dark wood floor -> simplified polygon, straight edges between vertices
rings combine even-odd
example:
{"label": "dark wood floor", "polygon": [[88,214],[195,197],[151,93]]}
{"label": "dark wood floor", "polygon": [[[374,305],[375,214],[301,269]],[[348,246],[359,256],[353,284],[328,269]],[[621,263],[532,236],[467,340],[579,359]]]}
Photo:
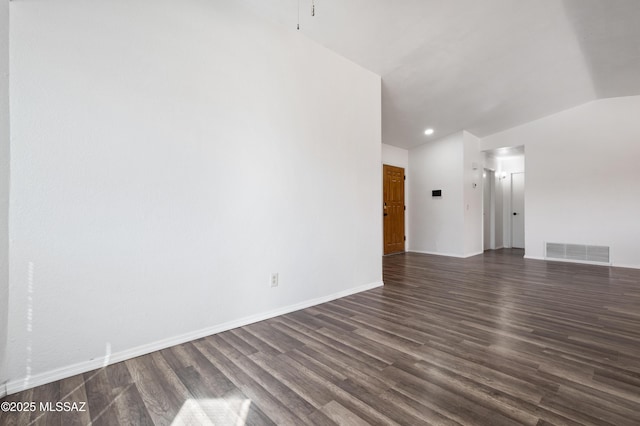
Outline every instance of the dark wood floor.
{"label": "dark wood floor", "polygon": [[467,259],[459,259],[413,254],[384,257],[384,287],[171,348],[7,397],[6,401],[88,401],[88,411],[80,413],[41,413],[1,414],[0,424],[89,424],[103,425],[188,424],[319,424],[387,424],[544,425],[555,424],[640,425],[640,271],[636,270],[524,260],[519,250],[502,250]]}

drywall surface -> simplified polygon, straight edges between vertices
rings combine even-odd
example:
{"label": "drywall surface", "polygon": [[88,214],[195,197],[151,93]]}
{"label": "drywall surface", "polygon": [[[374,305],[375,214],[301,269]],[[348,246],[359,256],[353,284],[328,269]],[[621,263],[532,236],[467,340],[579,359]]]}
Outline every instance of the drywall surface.
{"label": "drywall surface", "polygon": [[409,165],[409,151],[405,149],[386,144],[382,144],[382,163],[385,164],[403,168],[407,169]]}
{"label": "drywall surface", "polygon": [[464,213],[464,257],[479,254],[483,252],[483,182],[482,176],[483,172],[483,156],[479,148],[480,139],[468,132],[463,131],[463,187],[464,201],[463,205]]}
{"label": "drywall surface", "polygon": [[640,222],[637,215],[640,210],[640,168],[637,163],[640,158],[640,96],[598,100],[485,138],[481,142],[482,149],[524,145],[526,162],[525,205],[525,251],[527,257],[543,258],[545,242],[589,244],[610,246],[613,265],[640,268],[640,252],[637,245],[640,240]]}
{"label": "drywall surface", "polygon": [[[233,2],[146,0],[115,2],[75,0],[35,0],[11,4],[12,172],[11,215],[10,380],[28,385],[57,375],[71,364],[110,359],[111,354],[136,353],[133,349],[247,318],[381,283],[382,243],[380,78],[303,37],[298,31],[283,29],[254,16]],[[279,272],[279,287],[270,288],[270,273]]]}
{"label": "drywall surface", "polygon": [[496,171],[498,167],[498,159],[495,157],[485,152],[483,152],[483,156],[484,168],[490,169],[491,170]]}
{"label": "drywall surface", "polygon": [[[464,214],[463,205],[464,201],[463,184],[463,131],[409,150],[409,178],[411,185],[409,194],[410,212],[410,251],[457,256],[464,256]],[[432,197],[432,190],[442,190],[442,197]]]}
{"label": "drywall surface", "polygon": [[10,122],[9,107],[9,0],[0,0],[0,398],[4,390],[4,384],[7,379],[6,366],[6,346],[8,323],[9,270],[9,232],[8,225],[9,203],[9,188],[10,138],[9,126]]}
{"label": "drywall surface", "polygon": [[505,157],[501,157],[498,161],[498,170],[507,174],[525,172],[525,162],[526,154],[524,155],[517,155]]}

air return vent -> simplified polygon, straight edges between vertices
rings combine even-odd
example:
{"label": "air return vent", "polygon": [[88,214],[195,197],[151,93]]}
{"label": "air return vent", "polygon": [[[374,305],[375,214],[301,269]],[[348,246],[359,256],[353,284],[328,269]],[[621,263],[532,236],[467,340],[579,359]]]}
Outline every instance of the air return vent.
{"label": "air return vent", "polygon": [[546,243],[546,251],[545,258],[552,260],[561,260],[570,262],[587,263],[606,265],[610,265],[610,248],[607,246],[581,245],[575,244],[553,243]]}

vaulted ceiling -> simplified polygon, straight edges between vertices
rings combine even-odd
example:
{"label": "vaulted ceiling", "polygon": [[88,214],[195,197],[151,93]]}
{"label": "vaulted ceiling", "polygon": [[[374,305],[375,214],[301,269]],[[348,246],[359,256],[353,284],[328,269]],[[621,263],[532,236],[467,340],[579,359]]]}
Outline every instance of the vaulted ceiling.
{"label": "vaulted ceiling", "polygon": [[[599,98],[640,94],[640,0],[315,0],[315,16],[311,17],[311,0],[299,0],[301,33],[382,77],[382,127],[383,143],[410,148],[463,129],[481,137]],[[295,30],[298,12],[298,0],[240,0],[256,13]],[[436,129],[432,137],[423,135],[426,128]]]}

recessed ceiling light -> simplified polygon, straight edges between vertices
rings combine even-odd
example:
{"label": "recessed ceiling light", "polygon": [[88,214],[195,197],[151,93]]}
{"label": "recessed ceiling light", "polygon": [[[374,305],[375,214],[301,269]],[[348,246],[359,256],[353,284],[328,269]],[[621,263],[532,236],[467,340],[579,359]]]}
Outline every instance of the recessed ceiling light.
{"label": "recessed ceiling light", "polygon": [[432,135],[434,133],[434,129],[430,128],[429,128],[424,131],[425,136],[426,135]]}

